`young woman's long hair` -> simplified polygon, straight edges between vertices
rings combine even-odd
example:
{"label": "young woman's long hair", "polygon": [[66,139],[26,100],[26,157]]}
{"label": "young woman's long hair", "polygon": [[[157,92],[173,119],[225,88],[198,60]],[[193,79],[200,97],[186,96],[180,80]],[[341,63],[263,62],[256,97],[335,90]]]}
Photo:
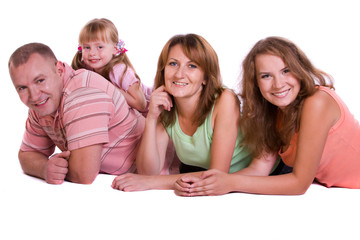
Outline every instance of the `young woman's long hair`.
{"label": "young woman's long hair", "polygon": [[[118,31],[115,26],[110,20],[103,18],[99,19],[94,19],[88,22],[82,29],[79,35],[79,44],[81,45],[82,43],[96,41],[100,40],[104,42],[110,42],[116,45],[119,41]],[[140,79],[126,54],[127,53],[122,53],[117,56],[113,56],[112,60],[108,63],[100,74],[108,80],[110,81],[109,75],[115,65],[121,63],[125,64],[125,65],[124,74],[127,70],[129,66],[134,72],[136,77],[140,80]],[[76,70],[82,68],[87,68],[82,60],[82,54],[79,50],[75,55],[72,61],[72,68]],[[123,80],[124,73],[120,80],[120,87]]]}
{"label": "young woman's long hair", "polygon": [[[240,83],[240,95],[242,102],[242,114],[240,122],[240,126],[244,136],[244,143],[252,153],[255,158],[263,152],[278,151],[283,146],[289,144],[292,135],[299,130],[300,124],[300,117],[304,100],[308,97],[314,94],[317,90],[317,85],[333,88],[332,79],[328,74],[314,67],[310,61],[302,51],[293,43],[286,39],[278,37],[268,37],[268,38],[258,41],[251,50],[244,60],[242,66],[242,79]],[[262,95],[258,87],[255,62],[255,57],[260,54],[269,54],[277,56],[281,58],[294,76],[299,82],[301,87],[297,98],[283,111],[279,111],[278,107],[267,101]]]}
{"label": "young woman's long hair", "polygon": [[[169,52],[172,47],[179,44],[181,46],[184,53],[189,59],[197,64],[204,72],[204,76],[206,83],[203,87],[197,107],[198,111],[196,111],[192,119],[198,126],[202,124],[211,110],[216,98],[221,95],[223,88],[217,54],[208,42],[201,36],[194,34],[189,34],[185,35],[175,35],[166,43],[159,57],[156,75],[155,77],[154,88],[155,89],[165,84],[164,72],[168,59]],[[175,107],[168,111],[164,111],[160,116],[160,120],[164,125],[166,127],[175,123],[176,116]]]}

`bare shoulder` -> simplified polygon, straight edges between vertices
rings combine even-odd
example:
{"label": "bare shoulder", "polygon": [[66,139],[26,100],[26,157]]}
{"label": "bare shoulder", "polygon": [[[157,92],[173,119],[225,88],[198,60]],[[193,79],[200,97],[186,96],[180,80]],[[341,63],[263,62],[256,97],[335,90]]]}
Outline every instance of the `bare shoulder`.
{"label": "bare shoulder", "polygon": [[225,89],[216,101],[216,103],[215,108],[220,107],[228,107],[226,108],[233,107],[239,107],[240,105],[238,97],[233,91],[229,89]]}
{"label": "bare shoulder", "polygon": [[213,113],[213,118],[219,116],[221,116],[221,118],[229,118],[229,117],[233,118],[237,116],[236,118],[240,116],[240,103],[238,97],[232,90],[226,89],[225,89],[215,102],[215,105]]}
{"label": "bare shoulder", "polygon": [[340,109],[337,103],[332,96],[331,96],[327,93],[323,91],[318,91],[306,99],[304,103],[302,115],[304,114],[308,114],[314,116],[318,115],[320,117],[324,120],[328,120],[334,124],[340,117],[340,113],[341,115]]}
{"label": "bare shoulder", "polygon": [[311,96],[307,98],[306,99],[304,103],[304,108],[305,106],[308,108],[315,108],[317,111],[319,108],[322,109],[328,107],[337,107],[338,109],[338,105],[331,95],[330,97],[330,95],[328,93],[319,90],[319,91],[316,92]]}

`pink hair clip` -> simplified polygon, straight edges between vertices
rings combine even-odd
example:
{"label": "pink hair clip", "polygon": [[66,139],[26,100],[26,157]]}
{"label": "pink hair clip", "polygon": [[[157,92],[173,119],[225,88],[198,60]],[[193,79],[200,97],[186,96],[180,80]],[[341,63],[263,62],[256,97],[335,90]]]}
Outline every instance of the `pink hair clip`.
{"label": "pink hair clip", "polygon": [[82,52],[82,48],[79,44],[78,46],[78,52],[81,53]]}
{"label": "pink hair clip", "polygon": [[125,49],[124,45],[125,47],[125,44],[123,40],[119,39],[119,42],[118,42],[116,47],[118,51],[117,52],[115,55],[116,56],[118,56],[127,52],[129,50]]}

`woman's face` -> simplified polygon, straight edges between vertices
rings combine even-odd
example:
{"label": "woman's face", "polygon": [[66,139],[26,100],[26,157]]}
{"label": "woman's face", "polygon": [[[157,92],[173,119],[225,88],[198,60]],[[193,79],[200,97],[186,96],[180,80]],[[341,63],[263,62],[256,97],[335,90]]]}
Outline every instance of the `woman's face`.
{"label": "woman's face", "polygon": [[172,95],[175,99],[178,98],[191,98],[198,99],[201,93],[201,91],[206,82],[204,78],[204,71],[194,62],[187,57],[184,53],[182,49],[181,45],[177,44],[170,49],[164,72],[165,82],[165,87],[168,93]]}
{"label": "woman's face", "polygon": [[283,109],[290,104],[295,100],[300,90],[300,84],[280,57],[274,55],[268,54],[258,54],[255,59],[256,75],[257,81],[260,91],[265,99],[274,105],[278,106],[281,109]]}

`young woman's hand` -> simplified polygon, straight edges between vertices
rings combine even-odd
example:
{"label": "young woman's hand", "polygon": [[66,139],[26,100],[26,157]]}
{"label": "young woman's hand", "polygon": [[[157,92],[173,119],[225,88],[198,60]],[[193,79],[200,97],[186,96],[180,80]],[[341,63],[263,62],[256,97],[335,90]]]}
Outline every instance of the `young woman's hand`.
{"label": "young woman's hand", "polygon": [[202,173],[200,177],[201,178],[190,175],[186,175],[181,177],[176,181],[175,186],[175,194],[182,196],[203,196],[218,195],[222,195],[231,192],[230,181],[231,174],[226,173],[216,169],[212,169]]}
{"label": "young woman's hand", "polygon": [[173,106],[172,100],[170,96],[166,91],[164,86],[160,86],[160,87],[153,91],[151,95],[149,109],[148,115],[147,116],[148,118],[157,119],[163,110],[171,111],[170,110]]}

